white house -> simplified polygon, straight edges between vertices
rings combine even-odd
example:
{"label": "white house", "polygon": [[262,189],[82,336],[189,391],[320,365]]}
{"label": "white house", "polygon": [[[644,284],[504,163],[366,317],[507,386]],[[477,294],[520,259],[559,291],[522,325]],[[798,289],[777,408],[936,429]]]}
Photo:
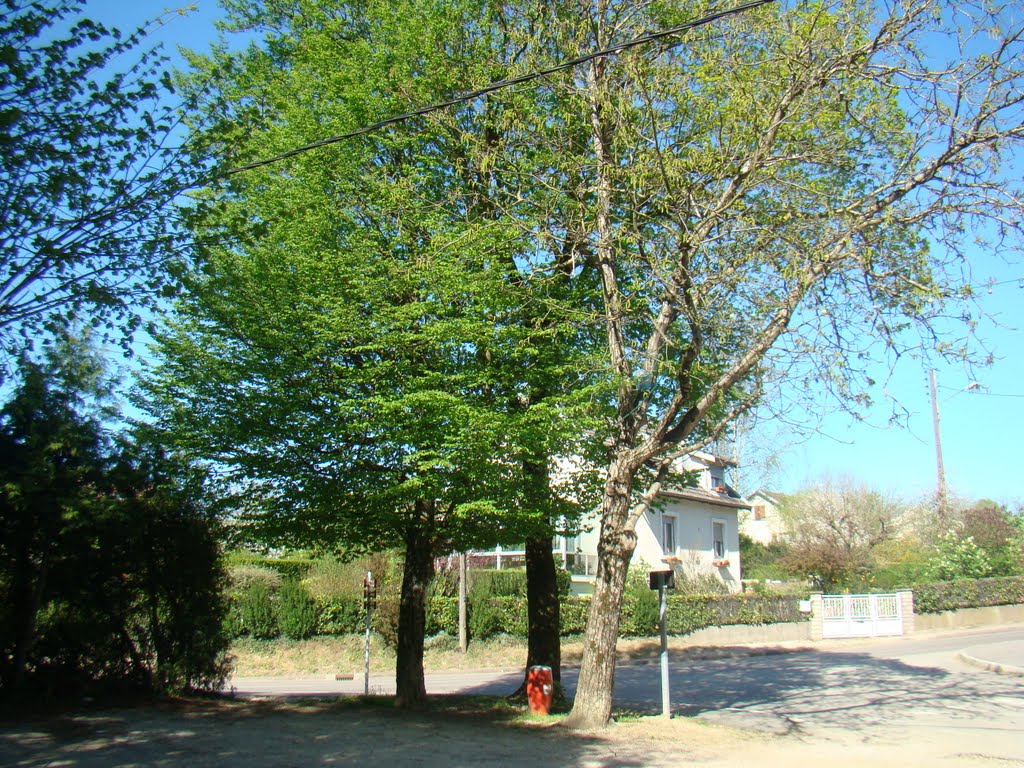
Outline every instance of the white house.
{"label": "white house", "polygon": [[[749,510],[751,504],[729,487],[726,471],[736,463],[705,453],[694,453],[680,461],[680,469],[698,473],[696,486],[662,491],[653,506],[636,524],[637,544],[630,568],[657,569],[672,568],[680,576],[715,575],[732,591],[741,591],[738,512]],[[591,519],[588,529],[576,536],[556,539],[556,550],[573,574],[578,587],[593,579],[599,534],[597,519]]]}
{"label": "white house", "polygon": [[787,532],[785,522],[780,512],[780,508],[785,500],[785,494],[759,489],[748,497],[750,504],[748,510],[740,513],[740,532],[757,542],[766,545],[785,539]]}

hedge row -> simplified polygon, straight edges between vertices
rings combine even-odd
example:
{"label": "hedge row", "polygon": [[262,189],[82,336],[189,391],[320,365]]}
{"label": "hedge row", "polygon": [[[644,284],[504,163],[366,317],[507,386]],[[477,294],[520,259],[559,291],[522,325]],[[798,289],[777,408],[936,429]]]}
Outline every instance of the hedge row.
{"label": "hedge row", "polygon": [[228,553],[226,563],[227,567],[242,565],[263,567],[277,571],[284,579],[302,579],[306,577],[316,562],[309,559],[301,558],[269,558],[254,553],[235,551]]}
{"label": "hedge row", "polygon": [[[800,613],[796,599],[769,595],[713,595],[709,596],[670,596],[668,600],[668,631],[674,635],[684,635],[705,627],[739,624],[766,624],[804,620],[806,616]],[[500,633],[525,639],[528,630],[526,598],[521,597],[492,597],[470,603],[468,627],[471,638],[483,639]],[[313,635],[338,635],[364,632],[365,620],[361,599],[353,596],[319,596],[314,598],[316,605]],[[433,596],[428,603],[426,632],[429,636],[444,633],[454,636],[458,634],[458,598]],[[627,601],[623,609],[621,633],[624,637],[652,636],[658,633],[658,614]],[[245,615],[233,628],[236,634],[267,636],[265,627],[275,626],[268,616],[285,604],[266,594],[267,604],[261,608],[247,607],[237,615]],[[590,603],[590,597],[565,596],[561,602],[561,634],[565,636],[581,634],[585,629]],[[386,637],[394,635],[396,614],[386,597],[373,617],[372,628]],[[253,626],[249,615],[262,616],[262,623]]]}
{"label": "hedge row", "polygon": [[934,613],[965,608],[1018,604],[1024,604],[1024,576],[1014,576],[971,580],[964,580],[916,585],[913,589],[915,613]]}

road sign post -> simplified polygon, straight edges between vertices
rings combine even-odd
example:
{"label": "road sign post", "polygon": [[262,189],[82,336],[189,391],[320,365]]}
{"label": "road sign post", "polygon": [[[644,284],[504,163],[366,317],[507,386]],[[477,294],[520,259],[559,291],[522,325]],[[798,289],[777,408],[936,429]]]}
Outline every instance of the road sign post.
{"label": "road sign post", "polygon": [[365,634],[364,671],[364,695],[369,695],[370,646],[371,615],[376,606],[377,596],[377,586],[372,573],[368,571],[364,583]]}

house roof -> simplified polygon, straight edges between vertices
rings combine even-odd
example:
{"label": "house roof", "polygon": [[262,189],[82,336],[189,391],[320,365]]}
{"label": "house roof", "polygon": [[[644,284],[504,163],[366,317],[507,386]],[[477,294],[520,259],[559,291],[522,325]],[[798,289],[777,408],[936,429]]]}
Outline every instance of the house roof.
{"label": "house roof", "polygon": [[734,509],[751,509],[751,503],[740,496],[735,496],[730,493],[719,493],[699,488],[686,488],[682,489],[662,490],[658,495],[665,498],[693,501]]}
{"label": "house roof", "polygon": [[702,451],[694,451],[686,455],[691,459],[693,459],[710,466],[737,467],[738,463],[734,460],[730,458],[720,456]]}
{"label": "house roof", "polygon": [[790,494],[772,491],[764,489],[757,489],[754,493],[750,494],[749,498],[760,496],[766,499],[775,505],[780,506],[788,498]]}

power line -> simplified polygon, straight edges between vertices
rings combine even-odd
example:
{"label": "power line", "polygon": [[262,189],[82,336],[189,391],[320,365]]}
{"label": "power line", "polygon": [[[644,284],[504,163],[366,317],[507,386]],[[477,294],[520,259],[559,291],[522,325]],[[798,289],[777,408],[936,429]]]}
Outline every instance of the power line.
{"label": "power line", "polygon": [[1011,398],[1024,398],[1024,394],[998,393],[989,392],[974,386],[957,389],[956,388],[939,385],[939,389],[950,391],[956,394],[971,391],[971,398],[981,396]]}
{"label": "power line", "polygon": [[[309,151],[351,139],[412,118],[429,114],[460,103],[470,101],[498,90],[521,84],[601,58],[610,56],[632,48],[681,33],[726,17],[744,12],[777,0],[754,0],[735,7],[717,12],[683,24],[644,35],[614,46],[571,59],[548,68],[505,80],[496,81],[482,88],[452,98],[448,100],[397,115],[346,133],[323,139],[301,146],[278,155],[225,171],[223,175],[230,176],[269,165]],[[668,47],[677,45],[682,41],[676,41]]]}
{"label": "power line", "polygon": [[1024,287],[1024,276],[995,282],[981,284],[976,287],[988,289],[998,286],[1014,283],[1018,284],[1020,287]]}

